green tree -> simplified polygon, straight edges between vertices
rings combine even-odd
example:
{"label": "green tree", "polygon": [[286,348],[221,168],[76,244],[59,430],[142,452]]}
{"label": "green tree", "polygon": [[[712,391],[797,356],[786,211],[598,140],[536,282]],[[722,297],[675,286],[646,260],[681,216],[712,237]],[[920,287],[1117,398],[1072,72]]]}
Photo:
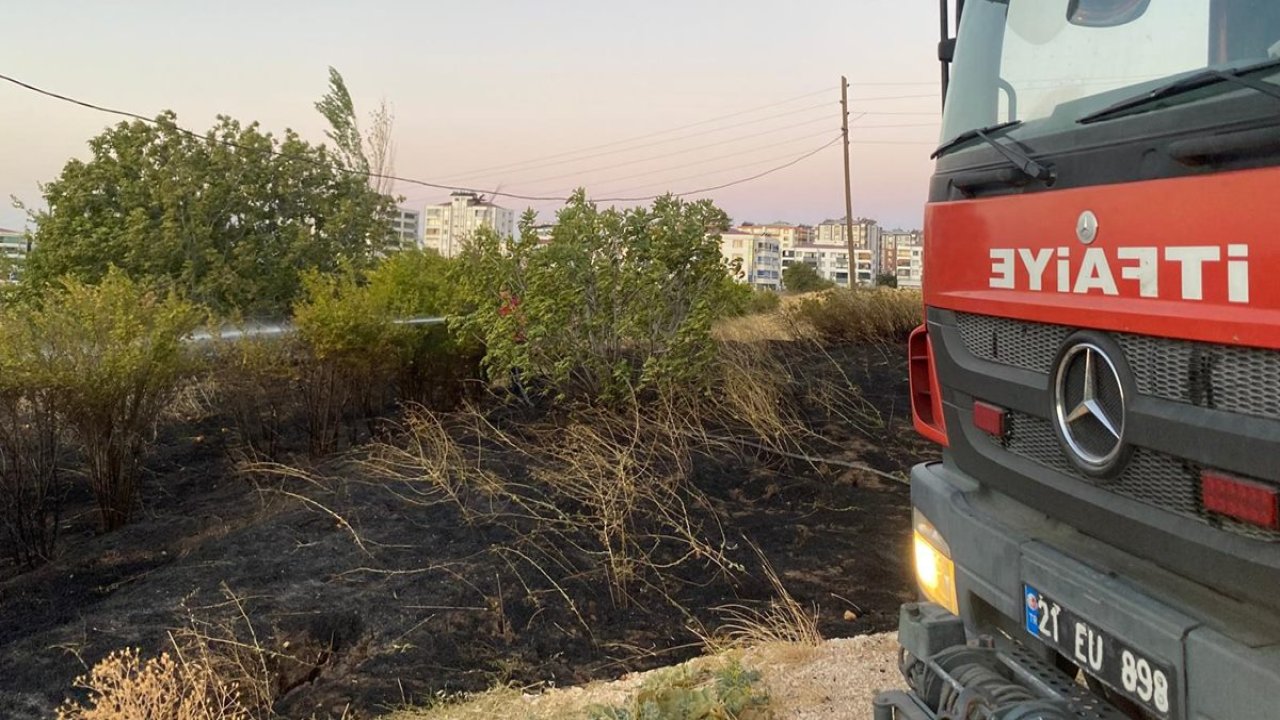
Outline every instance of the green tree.
{"label": "green tree", "polygon": [[91,159],[68,161],[58,178],[42,187],[47,210],[34,213],[35,244],[22,280],[34,291],[57,285],[65,275],[90,284],[100,281],[112,265],[131,278],[173,289],[221,314],[283,315],[300,293],[303,271],[332,271],[344,265],[367,267],[392,234],[386,220],[393,202],[369,187],[364,176],[348,171],[330,149],[306,143],[290,130],[281,139],[222,115],[205,135],[194,135],[179,128],[175,114],[166,111],[153,121],[116,124],[90,141]]}
{"label": "green tree", "polygon": [[326,135],[333,143],[345,166],[353,172],[367,174],[369,186],[380,195],[389,196],[393,194],[394,181],[390,179],[394,172],[395,150],[393,139],[394,115],[385,99],[380,102],[377,109],[370,113],[368,131],[361,131],[353,101],[342,76],[335,68],[329,67],[329,90],[315,106],[331,125]]}
{"label": "green tree", "polygon": [[783,286],[790,292],[800,293],[824,290],[834,286],[833,282],[820,276],[816,269],[807,263],[796,262],[784,268],[782,275]]}

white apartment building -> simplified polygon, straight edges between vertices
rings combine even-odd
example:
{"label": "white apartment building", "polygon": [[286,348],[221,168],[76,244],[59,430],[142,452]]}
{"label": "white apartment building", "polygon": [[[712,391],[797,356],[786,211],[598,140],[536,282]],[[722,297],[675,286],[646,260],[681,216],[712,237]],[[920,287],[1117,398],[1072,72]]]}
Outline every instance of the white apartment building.
{"label": "white apartment building", "polygon": [[16,281],[19,270],[30,250],[29,242],[24,232],[2,228],[0,228],[0,283]]}
{"label": "white apartment building", "polygon": [[391,218],[391,227],[401,249],[416,248],[422,245],[422,227],[421,223],[422,213],[416,210],[404,208],[396,208]]}
{"label": "white apartment building", "polygon": [[[820,276],[833,282],[839,286],[848,287],[850,283],[849,258],[847,246],[841,245],[810,243],[782,251],[782,265],[786,267],[796,263],[806,263],[813,267]],[[875,280],[874,265],[874,254],[870,249],[856,248],[854,258],[854,280],[857,284],[867,286],[874,285]]]}
{"label": "white apartment building", "polygon": [[449,202],[428,206],[423,217],[423,247],[436,250],[445,257],[456,256],[470,237],[482,227],[492,227],[502,239],[514,237],[515,215],[513,211],[493,204],[476,193],[459,191],[451,194]]}
{"label": "white apartment building", "polygon": [[781,251],[778,239],[767,235],[758,235],[740,228],[721,234],[720,246],[722,255],[727,263],[738,270],[736,279],[757,289],[779,290],[781,283]]}
{"label": "white apartment building", "polygon": [[894,273],[897,279],[897,286],[901,288],[922,288],[923,246],[919,245],[910,246],[899,246],[896,250],[896,261],[894,267]]}

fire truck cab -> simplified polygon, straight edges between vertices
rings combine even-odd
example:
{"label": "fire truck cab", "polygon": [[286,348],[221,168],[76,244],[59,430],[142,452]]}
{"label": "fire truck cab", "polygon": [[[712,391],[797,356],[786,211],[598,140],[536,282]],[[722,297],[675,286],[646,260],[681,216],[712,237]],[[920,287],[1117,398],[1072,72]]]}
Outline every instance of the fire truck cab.
{"label": "fire truck cab", "polygon": [[1120,718],[1259,720],[1280,718],[1280,283],[1271,273],[1280,270],[1280,3],[1275,0],[955,0],[941,0],[944,119],[925,219],[925,321],[909,342],[915,427],[942,446],[942,460],[916,466],[911,477],[915,565],[922,601],[901,608],[901,667],[911,691],[883,693],[875,702],[876,720]]}

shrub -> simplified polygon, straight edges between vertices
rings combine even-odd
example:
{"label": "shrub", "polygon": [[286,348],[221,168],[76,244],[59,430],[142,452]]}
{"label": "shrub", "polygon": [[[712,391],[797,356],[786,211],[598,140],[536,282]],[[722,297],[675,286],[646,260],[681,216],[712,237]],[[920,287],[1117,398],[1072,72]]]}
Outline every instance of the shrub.
{"label": "shrub", "polygon": [[195,660],[189,661],[166,653],[144,661],[136,649],[127,649],[110,654],[92,668],[87,676],[79,678],[76,685],[90,693],[86,703],[66,702],[57,712],[57,720],[252,720],[252,716],[239,702],[237,688],[232,684],[222,681],[208,664]]}
{"label": "shrub", "polygon": [[787,310],[790,319],[803,330],[826,342],[865,342],[902,340],[920,323],[923,315],[922,297],[918,291],[883,288],[871,289],[839,289],[830,290],[817,296],[803,298]]}
{"label": "shrub", "polygon": [[395,364],[394,326],[388,309],[375,298],[352,271],[327,275],[313,272],[303,276],[303,298],[294,306],[294,319],[303,356],[300,380],[302,385],[311,453],[317,457],[336,451],[344,425],[355,438],[357,417],[372,418],[374,406],[386,393]]}
{"label": "shrub", "polygon": [[408,251],[393,254],[362,278],[354,272],[324,275],[315,272],[304,276],[304,297],[294,308],[302,366],[302,382],[312,454],[323,455],[335,450],[344,425],[354,442],[361,417],[372,434],[372,419],[398,385],[402,399],[422,402],[432,399],[436,390],[452,388],[476,366],[476,348],[455,341],[446,325],[422,326],[396,322],[416,317],[440,317],[453,312],[459,302],[448,271],[449,262],[433,251]]}
{"label": "shrub", "polygon": [[781,302],[781,298],[778,293],[772,290],[762,290],[754,292],[751,296],[748,308],[748,314],[761,314],[773,312],[779,309]]}
{"label": "shrub", "polygon": [[277,459],[283,448],[287,424],[294,418],[299,382],[296,343],[281,339],[243,336],[235,339],[215,339],[210,375],[217,390],[218,405],[229,415],[235,430],[235,438],[238,448],[257,459]]}
{"label": "shrub", "polygon": [[[396,382],[401,400],[442,406],[451,404],[458,399],[462,382],[475,376],[482,350],[477,344],[464,342],[451,333],[446,324],[429,326],[398,325],[394,330],[392,340],[397,352]],[[443,317],[458,311],[460,304],[459,292],[450,273],[452,262],[432,250],[406,250],[390,256],[368,274],[369,291],[377,305],[384,308],[396,319]]]}
{"label": "shrub", "polygon": [[40,346],[26,311],[11,307],[0,313],[0,518],[13,559],[20,569],[31,569],[49,560],[56,546],[63,488],[59,471],[64,435],[64,420],[47,355],[38,351]]}
{"label": "shrub", "polygon": [[806,263],[796,262],[783,269],[782,276],[783,285],[787,291],[795,293],[803,293],[824,290],[834,287],[834,283],[822,277],[815,268]]}
{"label": "shrub", "polygon": [[591,720],[765,720],[773,717],[768,692],[760,687],[761,677],[760,672],[743,667],[736,659],[717,669],[703,668],[695,669],[688,665],[654,671],[625,705],[612,707],[593,707],[588,714]]}
{"label": "shrub", "polygon": [[32,342],[46,354],[48,381],[85,457],[87,473],[106,530],[118,528],[130,520],[139,489],[140,464],[148,444],[150,429],[173,395],[180,378],[191,369],[191,360],[184,350],[183,339],[197,326],[200,316],[193,306],[175,296],[153,293],[113,269],[97,287],[66,279],[60,292],[48,293],[41,305],[28,311]]}
{"label": "shrub", "polygon": [[470,307],[454,324],[466,336],[481,339],[486,349],[484,363],[492,374],[504,375],[517,368],[546,378],[557,391],[615,403],[639,389],[704,384],[714,355],[710,334],[712,322],[723,313],[722,298],[728,272],[720,252],[718,235],[727,225],[727,216],[708,201],[688,202],[669,196],[658,199],[651,208],[599,210],[580,189],[559,213],[551,241],[543,248],[533,229],[536,216],[530,211],[522,218],[520,237],[505,242],[492,232],[479,232],[461,257],[456,275]]}

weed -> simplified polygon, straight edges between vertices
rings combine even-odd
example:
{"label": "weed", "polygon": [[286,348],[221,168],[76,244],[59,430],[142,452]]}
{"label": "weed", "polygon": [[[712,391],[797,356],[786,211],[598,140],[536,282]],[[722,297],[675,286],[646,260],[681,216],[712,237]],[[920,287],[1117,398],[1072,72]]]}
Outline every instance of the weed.
{"label": "weed", "polygon": [[85,703],[68,701],[57,712],[57,720],[235,720],[254,720],[249,712],[240,702],[239,687],[225,681],[209,666],[197,660],[186,660],[168,653],[144,661],[137,649],[125,649],[112,653],[93,667],[87,675],[78,679],[76,685],[89,693]]}
{"label": "weed", "polygon": [[761,687],[760,672],[746,668],[736,659],[717,669],[703,667],[695,669],[688,664],[653,672],[634,695],[625,704],[614,706],[596,706],[588,710],[589,720],[766,720],[773,717],[768,692]]}
{"label": "weed", "polygon": [[802,335],[830,343],[851,342],[873,342],[905,339],[906,335],[919,324],[923,315],[922,297],[918,291],[879,288],[875,289],[834,289],[801,298],[784,311]]}
{"label": "weed", "polygon": [[774,597],[763,609],[736,604],[722,606],[716,609],[725,620],[714,634],[703,638],[708,647],[717,650],[775,644],[788,644],[815,648],[824,641],[818,629],[817,613],[803,606],[787,591],[780,578],[759,547],[752,545],[760,561],[762,571],[773,589]]}

